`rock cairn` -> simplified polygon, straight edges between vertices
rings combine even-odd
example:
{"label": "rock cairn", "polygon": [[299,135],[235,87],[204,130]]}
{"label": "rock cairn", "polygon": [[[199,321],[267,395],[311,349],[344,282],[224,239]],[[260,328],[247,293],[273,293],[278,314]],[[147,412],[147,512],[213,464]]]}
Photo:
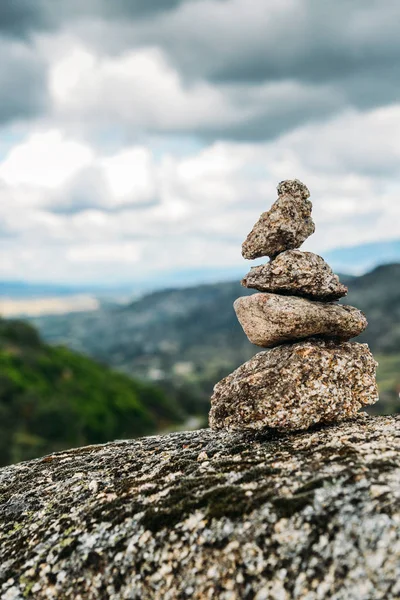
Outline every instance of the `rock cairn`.
{"label": "rock cairn", "polygon": [[215,429],[261,429],[269,426],[281,430],[303,430],[315,424],[338,421],[354,416],[362,406],[373,404],[378,400],[376,381],[376,363],[367,345],[347,341],[363,332],[367,326],[367,319],[357,308],[336,303],[347,294],[347,289],[324,260],[314,253],[297,250],[316,229],[311,216],[312,208],[307,187],[298,180],[280,182],[278,188],[278,198],[269,211],[262,214],[242,246],[243,257],[250,260],[268,255],[270,263],[252,268],[242,281],[244,287],[257,289],[260,293],[239,298],[234,304],[237,316],[250,342],[269,349],[258,354],[216,385],[211,401],[210,426]]}

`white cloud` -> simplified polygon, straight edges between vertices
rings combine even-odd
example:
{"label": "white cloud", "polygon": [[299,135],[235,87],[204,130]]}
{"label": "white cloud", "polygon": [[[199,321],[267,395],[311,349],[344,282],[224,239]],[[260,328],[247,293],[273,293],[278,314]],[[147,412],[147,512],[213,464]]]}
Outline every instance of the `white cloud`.
{"label": "white cloud", "polygon": [[[340,246],[400,237],[400,185],[395,178],[395,167],[400,157],[399,125],[400,109],[400,105],[363,113],[347,114],[325,123],[323,127],[305,126],[270,143],[259,144],[219,142],[185,156],[169,153],[163,157],[153,155],[149,146],[131,145],[122,151],[106,154],[51,132],[36,134],[15,147],[0,165],[0,172],[11,173],[0,188],[0,219],[6,236],[3,240],[3,260],[0,265],[0,277],[10,276],[10,270],[18,277],[66,279],[84,281],[131,279],[160,271],[198,267],[226,267],[243,264],[240,253],[241,242],[261,212],[267,209],[276,197],[275,187],[281,179],[297,177],[301,179],[311,188],[317,232],[304,247],[320,252]],[[60,156],[71,156],[62,149],[73,144],[85,149],[80,159],[58,174],[58,186],[47,184],[44,165],[36,174],[17,177],[18,167],[23,167],[28,159],[39,160],[31,150],[40,147],[31,139],[50,140]]]}
{"label": "white cloud", "polygon": [[5,37],[1,42],[2,55],[8,57],[0,71],[0,121],[10,124],[11,135],[1,131],[0,168],[0,277],[87,281],[129,279],[161,270],[241,264],[240,243],[258,216],[276,198],[276,185],[281,179],[299,177],[311,188],[317,232],[304,247],[318,251],[345,245],[400,236],[400,214],[398,170],[400,159],[400,108],[396,75],[400,49],[397,27],[400,5],[394,0],[388,0],[384,8],[376,2],[338,0],[328,5],[314,0],[270,0],[266,11],[266,0],[208,0],[156,2],[159,11],[137,11],[139,4],[126,9],[125,2],[71,2],[43,17],[48,29],[31,29],[30,41],[22,42],[34,10],[19,25],[20,42]]}
{"label": "white cloud", "polygon": [[150,200],[154,197],[156,190],[156,184],[155,180],[156,174],[151,153],[148,149],[139,147],[125,150],[111,157],[104,158],[100,162],[100,167],[103,171],[105,180],[111,193],[110,198],[113,203],[122,204],[130,204],[134,201],[143,202]]}
{"label": "white cloud", "polygon": [[100,56],[73,40],[65,42],[64,55],[54,61],[50,69],[49,85],[55,111],[63,119],[85,118],[87,127],[122,123],[126,126],[142,132],[149,130],[174,131],[233,122],[246,116],[246,111],[232,105],[226,97],[213,86],[201,81],[186,85],[182,81],[178,72],[171,66],[158,48],[141,48],[113,57]]}
{"label": "white cloud", "polygon": [[133,141],[148,134],[196,134],[208,139],[221,137],[251,139],[265,139],[305,119],[318,119],[346,105],[346,96],[331,85],[316,85],[311,82],[297,81],[293,78],[264,81],[254,86],[208,82],[200,77],[184,78],[176,65],[169,60],[166,53],[156,46],[140,46],[112,55],[105,55],[98,49],[84,45],[78,38],[58,34],[40,40],[38,46],[42,55],[49,57],[49,90],[52,106],[52,118],[90,139],[98,139],[99,133],[116,134]]}
{"label": "white cloud", "polygon": [[113,263],[121,264],[125,263],[134,264],[139,262],[140,256],[138,245],[132,242],[109,243],[106,241],[101,244],[91,244],[77,245],[69,249],[65,258],[73,263],[85,264],[96,263],[109,265]]}
{"label": "white cloud", "polygon": [[52,130],[42,133],[34,133],[24,142],[13,147],[0,167],[0,180],[11,186],[26,186],[55,189],[65,184],[68,179],[76,172],[89,164],[93,158],[93,152],[86,146],[80,143],[66,139],[60,131]]}
{"label": "white cloud", "polygon": [[324,123],[301,128],[284,137],[285,142],[296,155],[300,155],[307,144],[307,152],[304,152],[303,162],[315,172],[333,173],[337,174],[350,172],[389,176],[397,173],[400,160],[400,103],[365,112],[353,111],[348,111],[341,115]]}

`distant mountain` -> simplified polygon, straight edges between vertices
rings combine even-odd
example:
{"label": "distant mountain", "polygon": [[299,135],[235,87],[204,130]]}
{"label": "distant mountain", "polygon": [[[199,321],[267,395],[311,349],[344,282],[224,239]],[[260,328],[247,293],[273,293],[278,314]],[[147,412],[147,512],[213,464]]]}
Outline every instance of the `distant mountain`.
{"label": "distant mountain", "polygon": [[369,325],[366,331],[360,336],[359,340],[368,342],[373,351],[390,354],[400,352],[400,264],[391,264],[378,267],[366,275],[352,279],[349,284],[349,293],[344,302],[360,307],[368,318]]}
{"label": "distant mountain", "polygon": [[340,248],[330,251],[324,253],[325,260],[337,271],[356,273],[364,273],[380,265],[400,262],[400,239],[388,241],[371,243],[349,247]]}
{"label": "distant mountain", "polygon": [[124,284],[112,286],[97,284],[89,285],[70,285],[16,281],[0,281],[0,298],[27,299],[63,298],[65,297],[83,295],[89,295],[101,298],[111,298],[120,296],[131,297],[138,291],[143,291],[143,288],[139,287],[135,288],[134,284]]}
{"label": "distant mountain", "polygon": [[[206,267],[156,272],[152,273],[150,278],[143,278],[137,277],[132,281],[116,283],[78,284],[65,285],[59,284],[10,281],[0,281],[0,297],[19,298],[36,298],[59,297],[83,294],[89,294],[103,300],[124,299],[142,294],[167,288],[185,288],[206,283],[218,283],[239,280],[248,271],[248,264],[244,262],[228,267]],[[340,248],[330,251],[324,252],[323,256],[336,272],[362,274],[380,265],[400,262],[400,239],[384,242],[377,242],[349,247]]]}
{"label": "distant mountain", "polygon": [[[248,342],[236,318],[232,305],[237,296],[251,293],[236,282],[230,282],[182,289],[171,289],[155,292],[140,299],[123,308],[117,308],[73,315],[36,318],[35,322],[47,340],[52,343],[63,343],[75,349],[95,357],[131,375],[161,382],[165,389],[178,390],[181,404],[190,411],[203,410],[214,383],[260,350]],[[400,356],[400,264],[380,266],[370,273],[360,277],[344,276],[344,280],[351,290],[345,301],[358,307],[366,313],[370,324],[368,329],[358,340],[368,342],[374,352],[384,355]],[[395,375],[388,391],[391,401],[395,400],[394,393],[400,378]],[[397,364],[396,359],[391,358],[392,371]],[[386,381],[390,380],[391,372],[386,374]]]}
{"label": "distant mountain", "polygon": [[65,348],[51,347],[43,342],[33,327],[21,321],[7,321],[0,319],[0,466],[13,462],[17,462],[62,449],[94,443],[100,443],[120,438],[129,438],[157,431],[167,426],[181,422],[182,414],[172,398],[168,397],[161,389],[151,384],[133,380],[125,375],[113,372],[105,366]]}
{"label": "distant mountain", "polygon": [[0,297],[17,298],[36,298],[74,295],[82,291],[81,289],[60,285],[55,285],[44,283],[31,283],[16,281],[0,281]]}

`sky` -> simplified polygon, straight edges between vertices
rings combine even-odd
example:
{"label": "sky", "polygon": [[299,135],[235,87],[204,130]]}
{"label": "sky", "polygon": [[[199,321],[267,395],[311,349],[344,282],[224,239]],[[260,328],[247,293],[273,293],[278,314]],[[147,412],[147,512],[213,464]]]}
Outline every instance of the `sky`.
{"label": "sky", "polygon": [[158,0],[0,0],[0,280],[113,284],[160,278],[166,274],[230,270],[249,266],[241,259],[241,244],[261,212],[269,209],[276,196],[276,187],[280,180],[298,178],[309,186],[317,230],[302,248],[324,254],[343,247],[400,240],[400,2],[395,0]]}

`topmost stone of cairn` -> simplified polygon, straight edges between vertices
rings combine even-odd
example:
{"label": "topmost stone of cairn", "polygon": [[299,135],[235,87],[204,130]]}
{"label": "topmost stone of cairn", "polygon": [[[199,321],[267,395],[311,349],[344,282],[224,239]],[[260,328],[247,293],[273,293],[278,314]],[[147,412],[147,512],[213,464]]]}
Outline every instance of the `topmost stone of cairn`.
{"label": "topmost stone of cairn", "polygon": [[298,180],[289,180],[281,182],[278,186],[278,198],[269,211],[262,214],[245,241],[242,246],[242,256],[249,260],[265,256],[272,258],[284,251],[299,248],[306,239],[315,232],[315,226],[311,216],[312,204],[309,199],[310,193],[307,187]]}

